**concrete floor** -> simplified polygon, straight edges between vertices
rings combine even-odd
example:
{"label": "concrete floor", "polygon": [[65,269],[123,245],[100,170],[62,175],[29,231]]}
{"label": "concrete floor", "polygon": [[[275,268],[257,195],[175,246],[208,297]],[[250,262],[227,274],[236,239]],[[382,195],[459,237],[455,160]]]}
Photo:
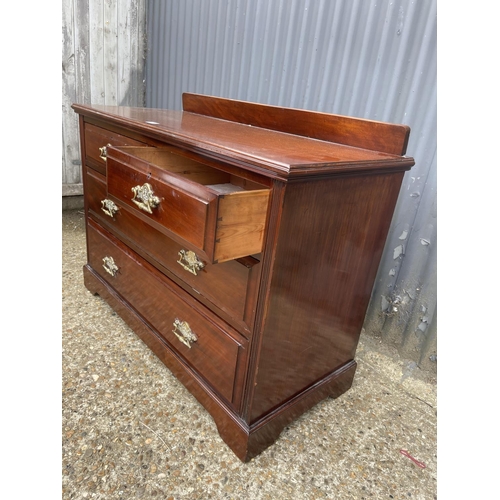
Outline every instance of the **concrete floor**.
{"label": "concrete floor", "polygon": [[[372,337],[363,333],[357,354],[358,368],[352,389],[338,398],[323,401],[288,427],[273,446],[247,464],[240,463],[220,438],[210,416],[99,296],[92,296],[83,286],[82,267],[86,261],[85,237],[82,210],[63,211],[63,318],[62,499],[295,499],[414,499],[425,500],[437,498],[436,382],[407,368],[411,366]],[[420,467],[400,450],[405,450],[425,467]]]}

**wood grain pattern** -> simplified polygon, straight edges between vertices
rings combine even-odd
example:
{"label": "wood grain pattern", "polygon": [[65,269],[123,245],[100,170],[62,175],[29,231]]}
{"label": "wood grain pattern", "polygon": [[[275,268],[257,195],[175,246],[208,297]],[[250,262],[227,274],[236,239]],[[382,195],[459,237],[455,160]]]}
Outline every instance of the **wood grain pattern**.
{"label": "wood grain pattern", "polygon": [[[194,396],[207,410],[213,418],[221,435],[231,448],[246,447],[248,426],[237,415],[239,408],[235,408],[219,395],[203,377],[191,369],[189,365],[170,348],[163,337],[148,325],[112,287],[94,271],[87,263],[83,268],[84,283],[87,289],[93,294],[97,294],[111,306],[138,336],[158,357],[174,375]],[[241,385],[244,374],[244,361],[237,370],[235,386]]]}
{"label": "wood grain pattern", "polygon": [[254,421],[354,358],[356,347],[392,214],[400,189],[402,174],[339,177],[327,180],[287,184],[274,262],[267,313],[263,330],[250,422]]}
{"label": "wood grain pattern", "polygon": [[142,106],[145,101],[145,85],[143,79],[145,39],[141,34],[145,32],[146,14],[146,0],[122,0],[119,4],[107,2],[105,7],[103,1],[77,0],[64,0],[62,4],[62,131],[62,162],[63,184],[65,192],[71,193],[72,185],[81,183],[81,156],[79,147],[78,123],[70,105],[76,102],[84,104],[94,103]]}
{"label": "wood grain pattern", "polygon": [[96,170],[104,175],[106,174],[106,162],[101,156],[100,148],[105,147],[109,144],[116,146],[141,146],[141,142],[121,134],[90,124],[86,124],[85,129],[85,156],[88,164]]}
{"label": "wood grain pattern", "polygon": [[160,147],[126,147],[119,150],[129,155],[134,156],[163,169],[169,172],[175,173],[190,181],[204,185],[209,184],[215,184],[229,182],[230,174],[213,168],[186,156],[177,154],[176,148]]}
{"label": "wood grain pattern", "polygon": [[231,259],[235,256],[240,257],[260,253],[262,249],[270,193],[268,189],[239,192],[219,197],[219,204],[215,240],[214,261],[223,262]]}
{"label": "wood grain pattern", "polygon": [[409,126],[381,122],[337,115],[305,110],[274,106],[190,93],[183,93],[183,110],[195,113],[254,126],[361,148],[398,155],[405,155],[410,131]]}
{"label": "wood grain pattern", "polygon": [[[185,180],[161,168],[114,148],[109,148],[107,160],[107,192],[110,199],[115,199],[127,209],[131,210],[135,215],[165,234],[179,237],[193,245],[201,252],[207,252],[205,237],[209,217],[215,220],[216,212],[217,196],[195,184]],[[155,196],[159,198],[159,204],[148,213],[138,207],[134,202],[132,188],[149,184],[152,188]]]}
{"label": "wood grain pattern", "polygon": [[[185,113],[177,111],[140,108],[101,106],[90,107],[73,104],[74,109],[80,113],[102,120],[108,120],[112,125],[127,127],[133,132],[142,134],[194,152],[203,152],[204,156],[265,175],[285,179],[296,177],[333,174],[347,171],[352,172],[382,170],[406,171],[414,164],[413,159],[383,152],[357,148],[336,143],[241,124],[192,113]],[[151,120],[158,125],[150,125]]]}
{"label": "wood grain pattern", "polygon": [[[82,8],[83,2],[76,2],[76,0],[68,0],[62,3],[62,23],[63,27],[62,56],[62,163],[63,192],[72,190],[71,186],[81,183],[81,171],[78,126],[78,117],[70,110],[71,103],[77,101],[85,103],[89,95],[88,88],[88,80],[79,78],[81,74],[86,74],[88,70],[88,62],[85,55],[88,49],[87,31],[81,28],[83,24],[88,26],[88,9]],[[77,15],[80,22],[73,22]]]}
{"label": "wood grain pattern", "polygon": [[[246,344],[245,339],[229,329],[226,325],[220,327],[220,320],[200,306],[193,307],[195,302],[189,299],[186,294],[173,284],[165,279],[137,255],[132,252],[90,220],[88,230],[89,243],[93,249],[88,264],[122,296],[127,298],[127,302],[163,337],[175,352],[184,359],[224,397],[230,402],[235,403],[233,399],[234,383],[239,352]],[[176,319],[187,321],[198,340],[193,341],[190,348],[185,345],[175,336],[173,324]],[[117,274],[113,277],[103,269],[103,259],[111,255],[118,268]]]}
{"label": "wood grain pattern", "polygon": [[[195,246],[198,251],[211,262],[222,262],[258,253],[262,250],[263,236],[265,225],[269,195],[269,189],[257,189],[255,182],[240,182],[237,187],[229,183],[235,178],[227,173],[171,153],[168,148],[125,147],[119,148],[109,147],[107,154],[107,189],[109,197],[122,203],[145,222],[149,222],[160,231],[164,231],[169,236],[176,236]],[[159,204],[146,215],[140,212],[131,194],[131,188],[142,185],[150,184],[155,196],[160,200]],[[224,194],[211,185],[219,183],[241,190]]]}
{"label": "wood grain pattern", "polygon": [[[307,115],[252,103],[224,102],[206,97],[192,101],[187,112],[125,108],[73,106],[80,115],[82,153],[87,166],[84,180],[89,262],[84,269],[86,287],[105,298],[213,416],[221,436],[239,458],[246,462],[272,444],[285,426],[326,396],[338,396],[351,387],[356,367],[355,350],[404,172],[413,166],[414,159],[387,153],[389,142],[394,151],[404,149],[408,131],[397,126],[383,127],[365,120],[329,118],[322,133],[325,117],[308,111]],[[130,186],[144,182],[159,183],[162,202],[176,192],[178,217],[188,215],[184,233],[166,218],[159,220],[138,211],[130,202]],[[96,171],[96,161],[84,153],[97,135],[91,124],[151,146],[109,147],[107,169]],[[204,274],[185,276],[177,266],[175,254],[185,242],[190,250],[204,248],[202,258],[208,258]],[[200,338],[190,349],[178,343],[172,331],[173,313],[188,316]],[[100,266],[104,252],[116,253],[120,274],[110,278]],[[98,207],[103,194],[117,201],[120,211],[113,217],[104,216]],[[201,202],[210,205],[205,215],[189,216],[191,204]],[[263,128],[272,126],[280,130],[291,119],[299,122],[286,132]],[[236,250],[250,253],[236,261],[227,253]],[[325,140],[339,141],[348,132],[350,146]],[[314,139],[302,135],[304,123]],[[216,114],[218,119],[194,111]],[[205,249],[215,252],[209,258]]]}
{"label": "wood grain pattern", "polygon": [[88,167],[85,176],[89,215],[129,245],[132,249],[151,262],[172,278],[178,277],[178,283],[191,293],[205,304],[217,308],[217,313],[248,338],[251,334],[257,296],[256,286],[260,271],[260,262],[253,258],[229,261],[215,265],[203,261],[204,266],[196,276],[179,265],[179,251],[187,248],[157,230],[128,211],[118,205],[118,211],[113,218],[103,212],[101,203],[106,197],[106,189],[105,178]]}

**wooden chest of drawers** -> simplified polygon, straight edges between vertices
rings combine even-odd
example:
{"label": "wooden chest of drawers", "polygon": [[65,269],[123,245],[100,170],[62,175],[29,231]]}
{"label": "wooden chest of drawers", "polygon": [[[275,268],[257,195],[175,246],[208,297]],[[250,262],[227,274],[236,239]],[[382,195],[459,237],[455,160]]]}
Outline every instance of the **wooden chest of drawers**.
{"label": "wooden chest of drawers", "polygon": [[285,426],[324,397],[341,395],[351,386],[356,366],[355,351],[404,173],[415,161],[404,155],[409,135],[409,127],[334,115],[184,93],[182,111],[119,107],[72,105],[80,120],[88,257],[83,273],[88,290],[102,296],[121,316],[211,414],[224,441],[243,462],[249,460],[273,443]]}

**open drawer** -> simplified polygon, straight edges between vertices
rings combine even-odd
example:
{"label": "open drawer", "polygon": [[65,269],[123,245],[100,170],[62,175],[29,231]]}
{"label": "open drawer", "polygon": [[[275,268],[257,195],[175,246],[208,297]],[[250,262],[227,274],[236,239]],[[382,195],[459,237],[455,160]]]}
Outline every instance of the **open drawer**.
{"label": "open drawer", "polygon": [[191,248],[202,259],[206,259],[212,263],[222,262],[262,252],[262,247],[270,192],[267,187],[246,179],[241,178],[175,153],[171,148],[135,147],[116,147],[108,146],[106,151],[107,163],[107,198],[116,201],[162,232]]}

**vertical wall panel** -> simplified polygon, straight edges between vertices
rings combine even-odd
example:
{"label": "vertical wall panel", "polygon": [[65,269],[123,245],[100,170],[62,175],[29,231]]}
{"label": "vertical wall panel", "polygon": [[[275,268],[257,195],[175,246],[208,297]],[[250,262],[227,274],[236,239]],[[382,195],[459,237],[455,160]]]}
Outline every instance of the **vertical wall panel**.
{"label": "vertical wall panel", "polygon": [[405,177],[365,321],[365,330],[382,338],[424,369],[435,370],[436,348],[436,0],[350,0],[149,0],[146,106],[181,109],[181,94],[186,91],[348,115],[409,125],[412,130],[407,153],[416,159],[416,165]]}
{"label": "vertical wall panel", "polygon": [[146,44],[146,0],[64,0],[62,6],[62,27],[63,33],[62,60],[63,64],[62,121],[63,142],[62,165],[63,196],[82,194],[81,177],[81,165],[77,117],[71,108],[72,103],[123,105],[143,106],[145,102],[144,70]]}
{"label": "vertical wall panel", "polygon": [[81,187],[80,158],[78,136],[78,120],[71,108],[71,104],[77,100],[85,102],[90,93],[89,80],[81,77],[89,71],[88,22],[88,0],[67,0],[63,3],[62,16],[62,31],[63,35],[62,52],[62,172],[63,194],[81,194]]}

